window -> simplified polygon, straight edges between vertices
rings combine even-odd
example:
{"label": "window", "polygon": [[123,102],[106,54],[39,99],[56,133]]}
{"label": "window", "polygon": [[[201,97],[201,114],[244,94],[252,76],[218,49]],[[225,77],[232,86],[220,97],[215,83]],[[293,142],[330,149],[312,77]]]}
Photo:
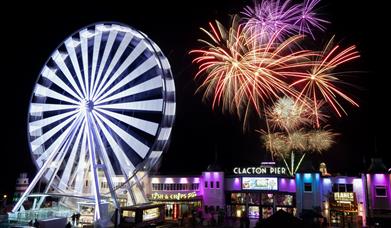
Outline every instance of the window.
{"label": "window", "polygon": [[209,182],[205,181],[205,188],[208,188],[208,183]]}
{"label": "window", "polygon": [[312,192],[312,184],[310,183],[304,183],[304,192]]}
{"label": "window", "polygon": [[159,184],[152,184],[152,190],[157,191],[155,190],[159,190]]}
{"label": "window", "polygon": [[216,183],[216,188],[220,188],[220,184],[218,180]]}
{"label": "window", "polygon": [[338,184],[333,184],[332,187],[332,192],[338,192]]}
{"label": "window", "polygon": [[213,181],[211,181],[210,184],[210,188],[211,188],[215,187],[213,185]]}
{"label": "window", "polygon": [[353,192],[353,184],[346,184],[346,188],[347,192]]}
{"label": "window", "polygon": [[341,184],[335,183],[337,184],[333,184],[332,189],[333,192],[353,192],[353,184]]}
{"label": "window", "polygon": [[199,184],[197,183],[193,184],[192,183],[191,190],[198,190],[199,188]]}
{"label": "window", "polygon": [[387,193],[386,188],[385,186],[375,186],[375,189],[376,197],[387,197]]}
{"label": "window", "polygon": [[338,192],[346,192],[346,185],[344,184],[338,184]]}

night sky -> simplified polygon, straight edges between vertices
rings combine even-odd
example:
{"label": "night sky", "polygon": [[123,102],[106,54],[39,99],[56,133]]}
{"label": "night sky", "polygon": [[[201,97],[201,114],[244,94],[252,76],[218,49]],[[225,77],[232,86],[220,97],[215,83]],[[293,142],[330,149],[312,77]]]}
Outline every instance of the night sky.
{"label": "night sky", "polygon": [[[1,16],[1,70],[3,104],[1,109],[2,119],[1,156],[0,161],[0,193],[13,191],[16,177],[22,172],[28,172],[31,179],[36,171],[29,154],[26,124],[28,107],[33,87],[41,68],[54,49],[67,37],[72,33],[87,25],[100,21],[119,21],[142,31],[158,44],[170,61],[176,85],[177,113],[169,149],[163,158],[160,169],[161,173],[199,173],[214,161],[216,153],[220,164],[228,170],[235,165],[256,165],[268,158],[260,141],[259,134],[251,130],[243,133],[240,121],[217,110],[212,113],[210,104],[201,102],[201,94],[195,94],[197,83],[193,79],[197,67],[191,64],[191,58],[188,54],[190,49],[200,47],[197,39],[204,36],[199,27],[206,27],[209,21],[217,19],[225,24],[229,22],[229,14],[238,13],[245,5],[249,5],[252,1],[227,0],[189,1],[138,1],[137,5],[132,5],[134,1],[107,1],[103,4],[85,4],[65,2],[57,5],[25,5],[15,2],[13,6],[1,7],[5,11]],[[390,52],[389,38],[383,29],[389,27],[389,18],[385,6],[366,1],[348,0],[324,0],[320,5],[320,11],[326,19],[332,22],[325,33],[319,34],[316,42],[318,50],[334,33],[343,46],[356,43],[363,58],[349,65],[350,69],[362,71],[345,79],[359,88],[349,88],[348,92],[359,101],[361,108],[352,108],[345,104],[349,115],[339,119],[334,117],[330,121],[331,128],[340,133],[334,146],[325,154],[311,157],[316,168],[320,161],[326,161],[330,173],[354,174],[364,170],[371,157],[383,157],[388,168],[391,164],[391,160],[386,158],[389,152],[387,135],[389,123],[389,91],[386,81],[389,76],[390,58],[385,55]],[[378,147],[375,151],[375,140]]]}

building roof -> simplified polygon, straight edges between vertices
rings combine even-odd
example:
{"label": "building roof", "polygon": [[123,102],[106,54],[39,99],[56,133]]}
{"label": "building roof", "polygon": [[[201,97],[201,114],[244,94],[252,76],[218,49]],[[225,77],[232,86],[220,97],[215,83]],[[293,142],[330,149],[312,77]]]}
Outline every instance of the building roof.
{"label": "building roof", "polygon": [[319,171],[320,170],[316,170],[313,165],[311,160],[307,159],[304,159],[302,162],[302,163],[297,172],[298,173],[318,173]]}
{"label": "building roof", "polygon": [[370,166],[367,172],[368,173],[387,173],[388,171],[386,167],[381,158],[373,158],[372,157]]}
{"label": "building roof", "polygon": [[223,171],[220,165],[215,162],[212,164],[208,165],[207,170],[208,171]]}

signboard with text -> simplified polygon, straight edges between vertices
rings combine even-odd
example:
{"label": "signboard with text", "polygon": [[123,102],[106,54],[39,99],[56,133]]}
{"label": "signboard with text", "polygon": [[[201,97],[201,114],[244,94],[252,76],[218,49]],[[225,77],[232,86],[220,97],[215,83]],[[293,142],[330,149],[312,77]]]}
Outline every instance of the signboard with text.
{"label": "signboard with text", "polygon": [[158,193],[156,192],[151,194],[151,200],[189,200],[194,199],[197,197],[197,193],[196,192],[180,193],[181,192],[175,193]]}
{"label": "signboard with text", "polygon": [[277,178],[275,177],[243,177],[242,180],[242,189],[245,190],[278,190],[278,185]]}
{"label": "signboard with text", "polygon": [[233,169],[233,173],[237,175],[273,175],[277,176],[284,175],[284,176],[288,175],[287,171],[285,167],[269,166],[261,166],[263,165],[256,167],[234,167]]}
{"label": "signboard with text", "polygon": [[344,211],[350,211],[348,212],[356,211],[358,210],[358,206],[355,192],[332,192],[334,193],[330,193],[330,208],[331,210]]}

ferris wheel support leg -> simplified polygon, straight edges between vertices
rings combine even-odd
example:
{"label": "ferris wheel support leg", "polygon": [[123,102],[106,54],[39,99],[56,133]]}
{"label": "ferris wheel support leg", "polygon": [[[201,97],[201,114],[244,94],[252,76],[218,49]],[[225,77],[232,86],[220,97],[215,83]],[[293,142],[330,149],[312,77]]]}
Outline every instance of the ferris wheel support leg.
{"label": "ferris wheel support leg", "polygon": [[[106,164],[102,163],[101,166],[102,168],[107,181],[110,192],[116,208],[118,208],[120,207],[113,185],[112,179],[107,170]],[[91,118],[91,126],[89,126],[89,127],[91,131],[91,135],[92,139],[96,139],[97,140],[94,140],[99,142],[97,137],[98,137],[95,127],[95,123],[93,122],[93,118]],[[100,149],[95,151],[97,152],[97,154],[101,161],[104,161],[104,158],[102,154],[103,148],[102,149],[103,145],[100,143],[98,143]]]}
{"label": "ferris wheel support leg", "polygon": [[129,183],[127,183],[128,193],[129,194],[132,201],[132,204],[130,205],[135,205],[136,204],[136,200],[134,195],[131,189],[131,187]]}
{"label": "ferris wheel support leg", "polygon": [[145,193],[144,189],[141,184],[140,180],[136,174],[134,177],[136,181],[136,185],[139,189],[139,190],[141,193],[141,195],[144,201],[143,203],[149,202],[148,201],[148,199]]}
{"label": "ferris wheel support leg", "polygon": [[[61,148],[65,142],[61,142],[57,147],[49,156],[30,184],[17,203],[12,210],[13,214],[14,213],[19,210],[23,203],[41,178],[42,178],[43,174],[47,171],[50,165],[57,154],[59,150],[59,148]],[[76,120],[71,127],[72,130],[75,126],[80,120],[80,117],[77,122]],[[70,133],[69,132],[67,136],[69,136]]]}
{"label": "ferris wheel support leg", "polygon": [[46,161],[34,178],[28,187],[19,200],[12,210],[12,212],[14,212],[18,211],[21,206],[31,192],[34,188],[38,182],[42,177],[44,173],[48,170],[49,166],[57,153],[57,149],[55,152],[51,153]]}
{"label": "ferris wheel support leg", "polygon": [[125,170],[121,169],[122,172],[125,177],[125,184],[127,188],[128,194],[129,194],[132,201],[132,204],[130,205],[135,205],[137,202],[132,190],[132,187],[129,182],[129,180],[130,182],[129,177]]}
{"label": "ferris wheel support leg", "polygon": [[36,209],[37,201],[37,200],[38,199],[34,198],[32,209]]}
{"label": "ferris wheel support leg", "polygon": [[[65,148],[64,146],[58,156],[60,158],[55,161],[57,165],[56,166],[54,171],[53,171],[49,181],[47,184],[43,193],[45,193],[46,194],[49,190],[58,171],[60,167],[58,164],[61,164],[64,158],[66,153],[65,153],[69,148],[72,140],[70,140],[74,137],[74,133],[73,132],[71,136],[67,138]],[[46,196],[41,196],[36,206],[37,209],[40,208]]]}
{"label": "ferris wheel support leg", "polygon": [[101,218],[101,209],[102,211],[101,204],[101,199],[99,187],[99,182],[97,170],[98,168],[96,161],[96,156],[93,145],[93,140],[90,123],[91,123],[91,118],[90,113],[86,113],[87,120],[87,124],[88,146],[92,175],[93,185],[94,189],[95,207],[95,220],[100,220]]}

